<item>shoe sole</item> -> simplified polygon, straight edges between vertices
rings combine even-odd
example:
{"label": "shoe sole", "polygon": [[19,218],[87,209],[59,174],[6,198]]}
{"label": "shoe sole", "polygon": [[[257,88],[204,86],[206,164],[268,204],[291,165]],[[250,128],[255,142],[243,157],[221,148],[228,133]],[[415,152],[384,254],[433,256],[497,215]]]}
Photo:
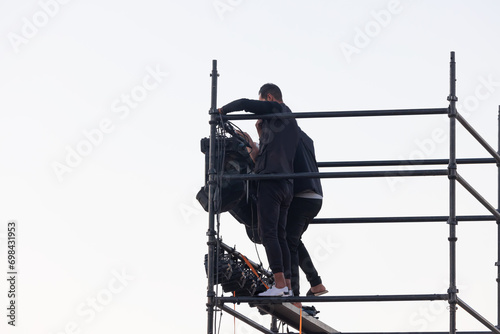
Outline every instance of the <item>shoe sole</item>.
{"label": "shoe sole", "polygon": [[329,292],[328,290],[320,291],[322,292],[313,293],[313,292],[309,290],[307,294],[305,295],[308,296],[320,296]]}

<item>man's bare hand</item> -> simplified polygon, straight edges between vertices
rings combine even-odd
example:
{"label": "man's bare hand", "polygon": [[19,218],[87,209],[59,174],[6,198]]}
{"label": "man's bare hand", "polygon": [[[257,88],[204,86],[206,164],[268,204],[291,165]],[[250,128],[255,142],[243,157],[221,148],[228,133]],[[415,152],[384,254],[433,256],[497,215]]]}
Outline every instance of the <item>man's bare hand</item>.
{"label": "man's bare hand", "polygon": [[242,137],[252,145],[253,141],[249,134],[248,133],[237,130],[235,130],[236,133]]}
{"label": "man's bare hand", "polygon": [[248,133],[236,130],[236,133],[241,136],[250,144],[251,148],[247,146],[247,150],[250,155],[250,156],[254,162],[258,154],[259,150],[256,144],[252,139]]}

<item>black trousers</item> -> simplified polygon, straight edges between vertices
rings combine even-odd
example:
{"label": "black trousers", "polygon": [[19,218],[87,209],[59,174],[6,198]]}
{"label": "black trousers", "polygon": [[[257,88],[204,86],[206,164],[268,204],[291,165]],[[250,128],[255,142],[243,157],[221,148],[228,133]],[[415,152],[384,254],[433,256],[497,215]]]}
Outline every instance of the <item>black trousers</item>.
{"label": "black trousers", "polygon": [[286,224],[287,242],[290,250],[291,258],[291,277],[292,289],[295,296],[299,296],[300,292],[299,275],[299,266],[303,271],[311,286],[314,286],[323,283],[319,275],[306,248],[301,239],[309,224],[312,220],[319,212],[322,206],[322,199],[313,199],[294,197],[290,206],[288,213],[287,226]]}
{"label": "black trousers", "polygon": [[283,272],[286,278],[291,278],[291,262],[290,253],[286,237],[286,227],[288,210],[293,197],[293,184],[288,180],[260,180],[258,184],[257,195],[257,210],[259,230],[263,245],[265,248],[269,265],[273,273]]}

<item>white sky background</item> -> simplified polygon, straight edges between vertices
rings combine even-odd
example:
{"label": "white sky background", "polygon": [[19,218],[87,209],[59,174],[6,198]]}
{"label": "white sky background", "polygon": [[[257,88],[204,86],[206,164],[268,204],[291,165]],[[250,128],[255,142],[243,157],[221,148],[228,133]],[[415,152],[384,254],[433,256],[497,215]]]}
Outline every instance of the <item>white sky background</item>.
{"label": "white sky background", "polygon": [[[219,81],[218,106],[241,97],[256,98],[259,87],[268,81],[279,85],[292,111],[313,111],[447,107],[450,51],[456,51],[459,110],[493,147],[497,146],[497,118],[500,95],[499,1],[246,1],[242,0],[200,1],[53,1],[3,1],[0,5],[1,98],[0,103],[0,267],[6,268],[5,238],[8,219],[19,221],[18,327],[10,328],[2,310],[1,333],[206,333],[206,280],[203,263],[206,246],[207,215],[193,197],[203,184],[204,159],[198,142],[209,134],[210,78],[212,59],[218,59]],[[312,225],[304,237],[330,295],[446,293],[448,285],[448,225],[440,224]],[[318,161],[446,158],[448,153],[447,116],[299,120],[300,126],[315,139]],[[447,178],[374,179],[324,180],[325,202],[319,217],[434,215],[448,215]],[[448,330],[448,311],[444,302],[315,304],[321,319],[340,331],[405,331]],[[458,224],[458,280],[460,297],[489,320],[496,324],[496,226],[495,222]],[[494,206],[497,202],[495,166],[462,167],[458,169]],[[221,218],[221,233],[225,241],[257,262],[257,255],[242,226],[225,213]],[[458,157],[489,157],[459,126]],[[458,214],[489,214],[459,187]],[[459,309],[458,330],[485,330],[483,326]],[[238,309],[267,327],[270,320],[240,305]],[[222,318],[221,333],[233,332],[233,318],[226,314]],[[1,305],[7,305],[7,282],[0,282]],[[78,148],[87,154],[79,160],[67,156]],[[237,333],[252,333],[252,328],[237,322]],[[238,125],[255,136],[252,120]],[[68,169],[58,177],[53,164],[66,165]],[[358,52],[348,55],[341,51],[348,44]],[[126,104],[124,97],[133,93],[138,98]],[[93,134],[94,144],[90,144],[85,134]],[[265,251],[259,246],[259,255],[265,262]],[[309,287],[303,277],[302,294]],[[370,34],[363,41],[359,31]]]}

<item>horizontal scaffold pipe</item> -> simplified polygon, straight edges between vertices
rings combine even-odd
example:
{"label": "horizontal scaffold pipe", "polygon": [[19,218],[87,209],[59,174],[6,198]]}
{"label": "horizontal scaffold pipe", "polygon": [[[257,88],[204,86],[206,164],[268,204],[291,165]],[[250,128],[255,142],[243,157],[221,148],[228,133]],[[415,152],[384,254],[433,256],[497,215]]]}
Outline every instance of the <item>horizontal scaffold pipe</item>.
{"label": "horizontal scaffold pipe", "polygon": [[[423,165],[449,165],[449,159],[419,159],[415,160],[386,160],[364,161],[346,161],[324,162],[317,162],[318,167],[322,168],[327,167],[373,167],[388,166]],[[493,158],[464,158],[455,160],[459,164],[485,164],[496,163],[496,160]]]}
{"label": "horizontal scaffold pipe", "polygon": [[429,109],[405,109],[383,110],[371,110],[349,111],[334,111],[312,112],[304,112],[282,113],[264,115],[248,114],[240,114],[222,115],[223,120],[239,120],[258,119],[281,118],[328,118],[351,117],[365,117],[388,116],[404,116],[427,115],[433,115],[448,114],[448,108],[433,108]]}
{"label": "horizontal scaffold pipe", "polygon": [[258,180],[283,179],[314,178],[355,178],[378,177],[398,177],[421,176],[439,176],[448,175],[448,170],[415,170],[393,171],[371,171],[349,172],[326,172],[316,173],[312,172],[308,173],[294,173],[260,174],[223,174],[221,178],[226,179]]}
{"label": "horizontal scaffold pipe", "polygon": [[[408,216],[406,217],[360,217],[338,218],[316,218],[310,223],[315,224],[338,224],[361,223],[413,223],[436,222],[447,222],[450,216]],[[457,216],[457,221],[469,222],[474,221],[496,221],[496,218],[494,216],[484,215],[471,215],[469,216]]]}
{"label": "horizontal scaffold pipe", "polygon": [[222,303],[232,303],[273,304],[287,302],[381,302],[404,301],[425,301],[448,300],[448,294],[422,294],[418,295],[389,295],[341,296],[311,296],[301,297],[297,296],[291,297],[216,297],[217,302]]}
{"label": "horizontal scaffold pipe", "polygon": [[457,119],[482,146],[489,152],[499,165],[500,165],[500,156],[479,134],[465,119],[463,116],[458,113],[457,112],[456,117]]}

